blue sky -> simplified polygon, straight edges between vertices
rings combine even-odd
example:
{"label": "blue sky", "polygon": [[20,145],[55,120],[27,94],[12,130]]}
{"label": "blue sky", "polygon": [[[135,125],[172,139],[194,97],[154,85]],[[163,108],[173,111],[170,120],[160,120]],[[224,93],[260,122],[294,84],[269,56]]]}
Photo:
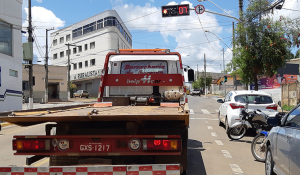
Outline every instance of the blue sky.
{"label": "blue sky", "polygon": [[[160,8],[165,5],[170,4],[190,4],[191,7],[202,4],[207,10],[225,14],[222,10],[209,1],[199,2],[195,0],[185,1],[157,0],[63,0],[32,0],[34,26],[36,27],[35,31],[35,35],[39,43],[36,47],[40,47],[39,51],[35,49],[35,53],[41,61],[43,56],[45,41],[45,29],[52,27],[59,29],[73,24],[109,9],[113,9],[117,11],[132,35],[133,44],[133,48],[137,49],[144,48],[165,48],[181,53],[183,60],[183,64],[187,65],[197,70],[197,63],[199,66],[199,71],[203,71],[203,58],[205,53],[207,62],[207,71],[220,72],[223,67],[222,49],[225,48],[225,65],[231,60],[232,52],[227,46],[231,48],[232,26],[233,19],[204,12],[205,13],[197,16],[195,12],[191,10],[191,16],[179,17],[162,18]],[[238,18],[238,0],[212,0],[213,2],[233,16]],[[286,3],[285,6],[295,9],[295,2],[298,8],[300,6],[296,0],[290,0],[290,3]],[[23,19],[27,18],[27,13],[23,9]],[[210,33],[205,33],[204,30],[208,30],[218,36],[217,37]],[[24,0],[23,8],[27,7],[27,0]],[[142,18],[138,18],[151,13],[153,14]],[[222,38],[226,45],[221,41],[217,38]],[[244,10],[247,0],[244,0]],[[25,21],[22,26],[27,26]]]}

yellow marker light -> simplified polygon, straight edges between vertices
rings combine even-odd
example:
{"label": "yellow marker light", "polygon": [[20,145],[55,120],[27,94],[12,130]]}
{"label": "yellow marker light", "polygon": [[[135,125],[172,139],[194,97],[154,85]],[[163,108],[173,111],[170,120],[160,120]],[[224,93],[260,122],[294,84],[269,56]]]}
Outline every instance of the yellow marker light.
{"label": "yellow marker light", "polygon": [[17,145],[17,150],[23,150],[23,142],[20,140],[18,140],[16,141]]}
{"label": "yellow marker light", "polygon": [[170,150],[176,150],[178,149],[177,145],[178,147],[177,143],[177,140],[170,140]]}

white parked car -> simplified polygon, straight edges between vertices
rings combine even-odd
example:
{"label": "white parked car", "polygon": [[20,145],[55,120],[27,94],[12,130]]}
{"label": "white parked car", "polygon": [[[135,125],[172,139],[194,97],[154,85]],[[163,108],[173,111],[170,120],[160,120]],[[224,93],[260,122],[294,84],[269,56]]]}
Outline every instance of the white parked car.
{"label": "white parked car", "polygon": [[219,117],[219,125],[225,125],[226,131],[227,132],[231,126],[235,123],[239,121],[239,118],[240,108],[244,108],[246,104],[247,99],[248,101],[248,109],[250,110],[254,110],[259,109],[267,115],[273,117],[278,113],[277,108],[277,104],[274,103],[270,95],[264,92],[258,91],[231,91],[226,95],[225,99],[218,99],[217,101],[222,104],[219,108],[218,119]]}

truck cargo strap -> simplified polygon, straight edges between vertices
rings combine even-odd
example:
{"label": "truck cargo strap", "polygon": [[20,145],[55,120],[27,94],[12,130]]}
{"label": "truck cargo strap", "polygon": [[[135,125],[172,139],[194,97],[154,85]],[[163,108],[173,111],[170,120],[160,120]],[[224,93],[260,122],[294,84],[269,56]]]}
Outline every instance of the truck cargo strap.
{"label": "truck cargo strap", "polygon": [[72,166],[50,167],[0,167],[0,175],[151,175],[180,175],[180,164],[153,164],[151,165],[106,165],[84,166]]}

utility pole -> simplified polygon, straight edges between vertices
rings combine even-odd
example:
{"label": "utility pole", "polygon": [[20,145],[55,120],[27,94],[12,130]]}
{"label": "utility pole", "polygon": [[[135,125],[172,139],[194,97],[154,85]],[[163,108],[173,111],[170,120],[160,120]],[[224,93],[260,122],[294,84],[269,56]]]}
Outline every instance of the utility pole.
{"label": "utility pole", "polygon": [[[235,41],[234,26],[234,22],[232,22],[233,34],[232,42],[233,41],[232,43],[233,47],[233,59],[235,55],[234,50],[235,52],[235,46],[234,41]],[[233,79],[234,90],[237,90],[236,75],[235,76],[234,74]],[[233,70],[236,71],[236,69],[234,65],[233,66]]]}
{"label": "utility pole", "polygon": [[198,68],[198,63],[197,66],[197,71],[196,76],[196,80],[198,80],[198,71],[199,73]]}
{"label": "utility pole", "polygon": [[68,77],[66,78],[68,78],[67,82],[68,80],[67,84],[68,88],[67,86],[68,96],[68,100],[70,100],[70,68],[71,70],[70,61],[70,46],[77,46],[69,43],[64,45],[68,46]]}
{"label": "utility pole", "polygon": [[[32,109],[33,107],[33,66],[32,61],[29,61],[29,92],[30,90],[29,99],[29,108]],[[28,27],[28,42],[33,42],[32,31],[32,25],[31,8],[31,0],[28,0],[28,20],[29,18],[28,22],[29,26]]]}
{"label": "utility pole", "polygon": [[204,87],[205,91],[205,98],[207,93],[206,86],[206,62],[205,53],[204,56],[204,77],[205,89]]}
{"label": "utility pole", "polygon": [[49,29],[46,29],[46,45],[45,60],[45,97],[44,102],[45,104],[48,103],[48,58],[49,60],[48,53],[48,31],[53,30],[55,29],[53,28]]}
{"label": "utility pole", "polygon": [[224,82],[223,80],[224,84],[225,95],[226,97],[226,87],[225,76],[224,78],[225,74],[225,66],[224,53],[224,47],[223,49],[223,65],[224,71],[223,76]]}

